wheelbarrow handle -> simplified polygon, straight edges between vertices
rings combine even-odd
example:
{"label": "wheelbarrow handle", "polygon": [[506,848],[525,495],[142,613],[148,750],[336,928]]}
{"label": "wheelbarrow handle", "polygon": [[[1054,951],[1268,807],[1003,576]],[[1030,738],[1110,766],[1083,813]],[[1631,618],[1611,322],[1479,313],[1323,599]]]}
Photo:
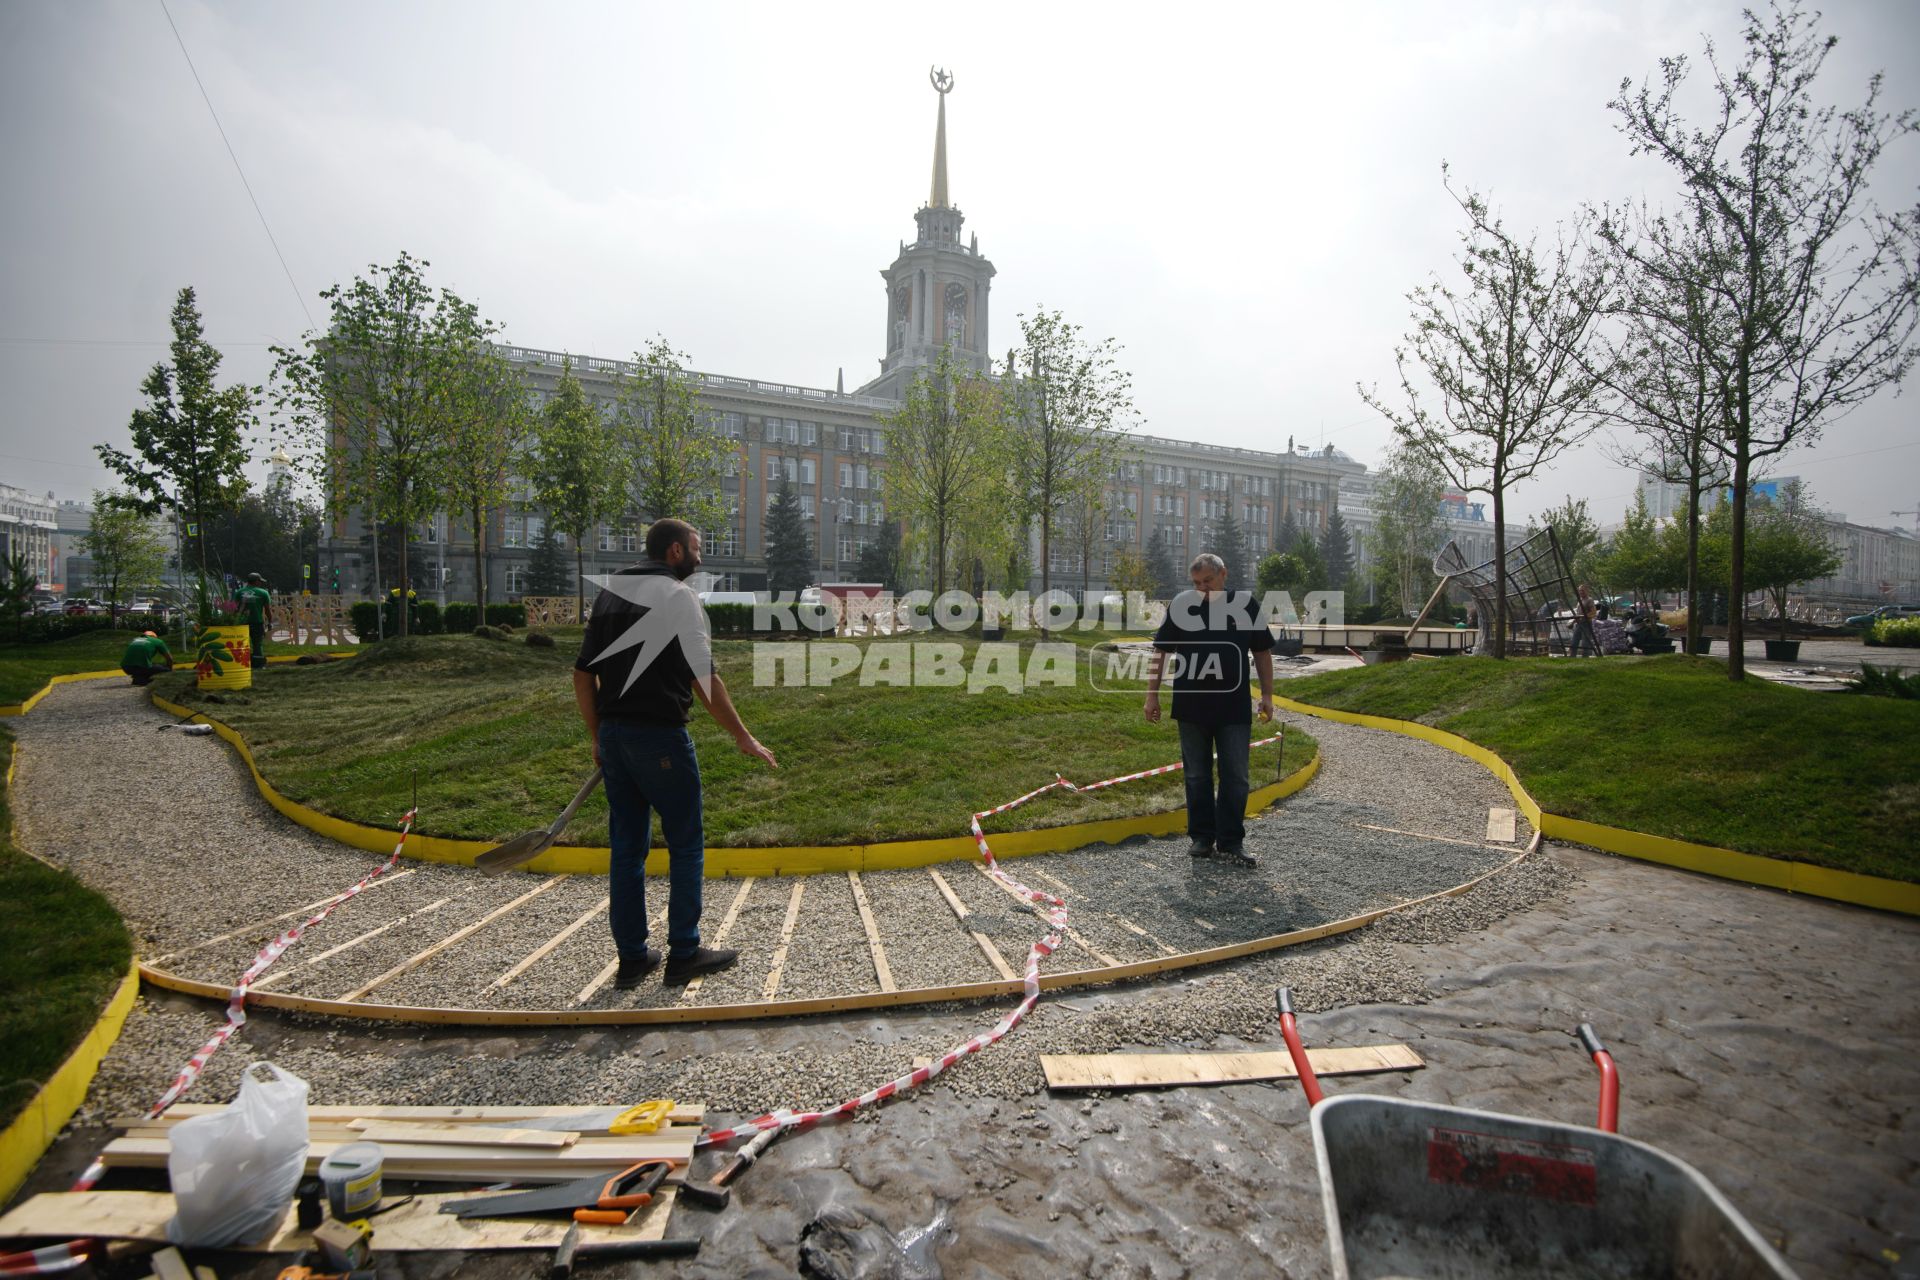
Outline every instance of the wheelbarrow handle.
{"label": "wheelbarrow handle", "polygon": [[1612,1056],[1599,1039],[1591,1024],[1581,1023],[1575,1032],[1584,1049],[1600,1070],[1600,1093],[1598,1106],[1597,1127],[1604,1132],[1618,1133],[1619,1075]]}
{"label": "wheelbarrow handle", "polygon": [[1276,992],[1276,1003],[1281,1031],[1303,1090],[1308,1098],[1310,1109],[1320,1103],[1324,1096],[1304,1046],[1298,1033],[1295,1015],[1292,1008],[1289,987],[1279,987]]}

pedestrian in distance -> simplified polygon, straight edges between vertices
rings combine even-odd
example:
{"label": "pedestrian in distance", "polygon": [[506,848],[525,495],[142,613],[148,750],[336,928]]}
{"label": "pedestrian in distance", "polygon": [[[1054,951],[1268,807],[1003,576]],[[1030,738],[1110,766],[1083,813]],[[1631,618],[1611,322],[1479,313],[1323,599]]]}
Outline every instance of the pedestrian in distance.
{"label": "pedestrian in distance", "polygon": [[249,629],[250,665],[256,669],[266,666],[266,642],[271,623],[271,595],[262,576],[256,572],[248,575],[245,585],[236,590],[235,597],[240,613]]}
{"label": "pedestrian in distance", "polygon": [[662,951],[649,946],[644,874],[653,811],[659,812],[669,865],[665,982],[674,986],[735,963],[736,950],[701,946],[704,851],[703,797],[698,758],[686,724],[695,697],[743,752],[777,769],[777,759],[744,725],[713,662],[703,606],[684,581],[701,566],[701,534],[682,520],[662,519],[648,526],[645,562],[612,574],[595,599],[573,676],[576,699],[604,777],[610,812],[609,922],[619,959],[613,985],[622,990],[636,987],[662,960]]}
{"label": "pedestrian in distance", "polygon": [[[1189,566],[1193,588],[1174,597],[1154,638],[1144,711],[1148,723],[1161,719],[1160,690],[1168,663],[1173,665],[1172,717],[1179,726],[1192,858],[1218,858],[1232,865],[1254,867],[1258,858],[1244,848],[1252,717],[1249,670],[1258,669],[1262,691],[1258,709],[1262,722],[1273,715],[1273,635],[1260,618],[1252,593],[1225,591],[1226,566],[1218,555],[1202,552]],[[1217,757],[1219,777],[1217,793],[1213,779]]]}

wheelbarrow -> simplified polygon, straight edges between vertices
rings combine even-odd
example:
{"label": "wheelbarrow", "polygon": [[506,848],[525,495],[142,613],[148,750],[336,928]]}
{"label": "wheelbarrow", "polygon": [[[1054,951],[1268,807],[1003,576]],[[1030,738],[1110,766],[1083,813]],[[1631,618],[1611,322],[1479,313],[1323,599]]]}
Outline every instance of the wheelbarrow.
{"label": "wheelbarrow", "polygon": [[1325,1100],[1298,1033],[1287,987],[1275,995],[1281,1030],[1308,1101],[1334,1280],[1441,1280],[1550,1275],[1568,1280],[1637,1277],[1713,1280],[1795,1277],[1793,1271],[1713,1185],[1692,1166],[1647,1144],[1617,1135],[1619,1079],[1615,1064],[1589,1024],[1576,1033],[1601,1074],[1597,1127],[1541,1121],[1479,1110],[1356,1094]]}

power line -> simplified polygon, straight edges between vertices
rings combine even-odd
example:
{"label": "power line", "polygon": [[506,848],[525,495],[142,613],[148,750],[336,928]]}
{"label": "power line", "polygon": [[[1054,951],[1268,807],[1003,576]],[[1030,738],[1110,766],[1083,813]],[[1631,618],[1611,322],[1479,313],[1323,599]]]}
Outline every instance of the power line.
{"label": "power line", "polygon": [[315,327],[311,313],[274,236],[200,77],[168,8],[165,0],[158,0],[192,75],[252,204],[259,220],[306,317],[310,328]]}

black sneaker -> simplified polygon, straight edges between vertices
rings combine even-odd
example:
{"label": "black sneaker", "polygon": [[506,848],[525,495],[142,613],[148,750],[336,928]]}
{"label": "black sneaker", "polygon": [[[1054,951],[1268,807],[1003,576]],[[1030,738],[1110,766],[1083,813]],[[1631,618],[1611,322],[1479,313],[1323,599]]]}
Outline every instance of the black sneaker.
{"label": "black sneaker", "polygon": [[1197,859],[1205,859],[1213,857],[1215,850],[1212,842],[1204,840],[1193,840],[1188,851],[1190,857]]}
{"label": "black sneaker", "polygon": [[636,961],[622,959],[616,972],[613,984],[618,990],[628,990],[636,987],[660,964],[663,957],[660,950],[650,947],[645,949],[643,957]]}
{"label": "black sneaker", "polygon": [[1221,860],[1229,864],[1247,868],[1258,867],[1258,859],[1256,855],[1248,851],[1243,847],[1233,848],[1222,848],[1218,851],[1218,855]]}
{"label": "black sneaker", "polygon": [[666,962],[664,982],[668,985],[683,985],[695,977],[727,968],[734,964],[738,957],[737,950],[703,947],[697,948],[691,955],[680,958],[671,958]]}

